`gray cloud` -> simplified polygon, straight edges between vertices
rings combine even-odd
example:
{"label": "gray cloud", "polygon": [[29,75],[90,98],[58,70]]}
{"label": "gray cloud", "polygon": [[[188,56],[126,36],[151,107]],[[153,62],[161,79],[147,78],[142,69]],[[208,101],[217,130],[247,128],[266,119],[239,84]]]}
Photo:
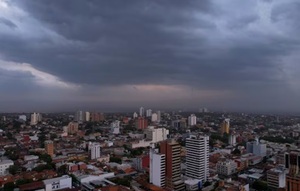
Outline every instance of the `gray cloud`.
{"label": "gray cloud", "polygon": [[17,26],[16,24],[15,24],[11,21],[5,18],[1,17],[0,18],[0,24],[6,25],[7,26],[13,29],[18,27]]}
{"label": "gray cloud", "polygon": [[[195,107],[193,103],[185,102],[189,100],[218,109],[222,107],[237,109],[262,110],[271,110],[278,107],[286,106],[285,110],[296,110],[298,105],[286,104],[286,101],[296,102],[296,100],[287,100],[281,92],[292,93],[296,95],[300,93],[289,86],[294,79],[287,77],[292,64],[289,57],[299,52],[299,42],[295,35],[300,32],[296,21],[299,20],[298,4],[293,1],[282,3],[278,1],[250,1],[242,5],[234,0],[229,1],[225,4],[219,1],[148,1],[144,0],[128,1],[71,1],[28,1],[14,0],[8,5],[23,10],[25,15],[6,17],[19,28],[13,33],[0,29],[0,55],[3,60],[19,63],[28,63],[38,70],[52,75],[64,82],[81,86],[81,90],[66,90],[64,94],[59,94],[60,90],[53,90],[53,96],[58,95],[59,99],[66,99],[71,93],[76,98],[82,107],[90,102],[87,98],[93,95],[93,102],[103,103],[110,102],[111,94],[118,94],[119,98],[123,98],[125,103],[122,107],[127,107],[143,103],[147,104],[147,99],[140,99],[146,94],[132,95],[127,88],[131,87],[131,91],[138,91],[132,87],[153,85],[166,87],[170,86],[184,87],[182,91],[198,92],[197,96],[193,95],[193,100],[189,99],[187,94],[182,94],[180,99],[166,92],[162,96],[156,95],[158,104],[165,103],[165,107],[175,104],[185,107]],[[201,97],[202,93],[208,91],[213,92],[220,98]],[[173,103],[164,100],[169,96],[173,97]],[[130,95],[136,101],[125,99],[126,95]],[[222,100],[223,92],[230,92]],[[69,108],[76,103],[69,101]],[[27,89],[24,84],[19,84],[18,86]],[[257,103],[257,108],[253,107],[253,103]]]}

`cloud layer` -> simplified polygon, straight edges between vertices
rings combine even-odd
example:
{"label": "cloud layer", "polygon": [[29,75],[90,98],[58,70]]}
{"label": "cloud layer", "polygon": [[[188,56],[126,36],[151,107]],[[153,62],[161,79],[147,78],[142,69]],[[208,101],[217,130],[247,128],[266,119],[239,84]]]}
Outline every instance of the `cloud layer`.
{"label": "cloud layer", "polygon": [[[236,0],[223,1],[215,0],[189,1],[174,0],[160,1],[137,0],[129,1],[118,0],[114,1],[76,0],[71,3],[67,1],[12,0],[12,1],[0,0],[0,87],[4,93],[0,96],[4,110],[64,110],[85,108],[115,110],[131,109],[140,105],[158,108],[190,108],[206,107],[218,110],[268,111],[297,112],[300,105],[297,100],[300,93],[299,84],[299,37],[300,4],[296,0],[274,1],[258,0],[242,2]],[[18,105],[11,104],[18,100]]]}

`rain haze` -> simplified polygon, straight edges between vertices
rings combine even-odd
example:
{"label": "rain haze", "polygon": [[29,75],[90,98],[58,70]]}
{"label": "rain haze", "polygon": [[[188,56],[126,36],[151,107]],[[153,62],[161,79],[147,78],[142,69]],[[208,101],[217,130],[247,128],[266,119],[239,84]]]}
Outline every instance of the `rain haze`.
{"label": "rain haze", "polygon": [[246,1],[234,0],[201,0],[197,1],[167,0],[163,1],[135,0],[126,1],[122,0],[107,1],[97,0],[43,0],[0,0],[0,112],[29,111],[66,111],[78,109],[95,109],[109,111],[128,110],[142,106],[163,109],[192,109],[203,107],[215,110],[261,112],[300,112],[300,66],[299,62],[300,58],[300,2],[296,0],[250,0]]}

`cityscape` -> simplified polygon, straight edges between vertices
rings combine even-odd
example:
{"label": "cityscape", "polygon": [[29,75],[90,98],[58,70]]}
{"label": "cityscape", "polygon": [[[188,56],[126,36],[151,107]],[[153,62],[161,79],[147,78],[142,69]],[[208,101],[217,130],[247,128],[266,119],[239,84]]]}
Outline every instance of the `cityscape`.
{"label": "cityscape", "polygon": [[0,191],[300,191],[300,67],[299,63],[300,57],[300,0],[88,0],[0,0]]}

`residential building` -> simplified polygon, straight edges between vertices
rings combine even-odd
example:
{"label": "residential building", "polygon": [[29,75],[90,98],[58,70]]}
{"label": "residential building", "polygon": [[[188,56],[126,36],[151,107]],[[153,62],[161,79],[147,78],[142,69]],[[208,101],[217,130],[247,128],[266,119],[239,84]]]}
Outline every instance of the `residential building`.
{"label": "residential building", "polygon": [[170,139],[160,143],[160,153],[165,155],[166,159],[166,176],[165,174],[166,180],[166,189],[168,189],[176,191],[181,191],[185,190],[185,186],[184,183],[181,178],[181,147],[178,142],[172,139]]}
{"label": "residential building", "polygon": [[112,122],[111,125],[111,132],[114,134],[120,134],[120,121],[116,120]]}
{"label": "residential building", "polygon": [[161,111],[158,110],[156,113],[157,113],[157,122],[161,122]]}
{"label": "residential building", "polygon": [[227,133],[228,135],[230,131],[230,119],[227,118],[226,120],[225,118],[221,124],[221,134]]}
{"label": "residential building", "polygon": [[149,126],[148,128],[144,130],[144,134],[146,135],[146,139],[152,141],[152,143],[157,143],[161,141],[163,141],[167,139],[169,134],[169,130],[165,128],[156,128],[153,126]]}
{"label": "residential building", "polygon": [[188,118],[188,124],[189,126],[193,126],[197,124],[197,117],[193,114],[191,114]]}
{"label": "residential building", "polygon": [[153,113],[151,117],[151,121],[153,122],[157,122],[158,120],[158,115],[155,113]]}
{"label": "residential building", "polygon": [[46,140],[44,144],[45,144],[45,149],[46,153],[52,157],[54,156],[54,145],[53,141],[50,140]]}
{"label": "residential building", "polygon": [[228,176],[233,174],[237,172],[237,163],[235,161],[228,159],[223,158],[219,161],[218,162],[216,166],[217,172],[220,175]]}
{"label": "residential building", "polygon": [[140,117],[136,119],[135,124],[136,129],[146,129],[148,126],[148,120],[146,118]]}
{"label": "residential building", "polygon": [[286,177],[286,191],[300,191],[300,175],[294,175],[296,176],[290,175],[288,174]]}
{"label": "residential building", "polygon": [[251,142],[247,142],[246,147],[247,153],[252,153],[257,156],[265,157],[267,155],[267,151],[266,144],[260,143],[257,137],[256,140]]}
{"label": "residential building", "polygon": [[139,111],[140,117],[144,117],[144,108],[142,107],[140,107]]}
{"label": "residential building", "polygon": [[158,150],[156,150],[152,148],[151,150],[150,148],[150,173],[149,171],[150,178],[149,176],[150,183],[160,187],[165,188],[166,184],[166,155],[164,154],[159,153]]}
{"label": "residential building", "polygon": [[5,175],[9,173],[8,170],[9,167],[15,164],[14,163],[12,160],[1,160],[0,163],[0,176],[1,176]]}
{"label": "residential building", "polygon": [[90,143],[92,142],[89,143],[90,157],[92,160],[100,158],[101,154],[100,156],[101,146],[101,145],[97,143]]}
{"label": "residential building", "polygon": [[267,171],[267,179],[268,187],[275,190],[279,188],[285,188],[286,186],[286,171],[285,167],[281,165],[275,168],[273,168]]}
{"label": "residential building", "polygon": [[86,111],[88,112],[85,112],[85,121],[88,121],[86,122],[90,121],[90,112]]}
{"label": "residential building", "polygon": [[236,135],[233,133],[229,135],[228,142],[229,145],[234,146],[236,145]]}
{"label": "residential building", "polygon": [[90,117],[90,121],[94,122],[98,122],[106,120],[105,119],[104,114],[102,113],[95,112],[91,112]]}
{"label": "residential building", "polygon": [[31,118],[30,125],[36,125],[37,123],[42,121],[42,115],[39,113],[33,113],[32,115],[31,113]]}
{"label": "residential building", "polygon": [[68,134],[76,134],[78,131],[79,123],[77,122],[70,122],[68,125],[67,131],[68,129],[67,133],[68,131]]}
{"label": "residential building", "polygon": [[197,134],[199,135],[190,135],[190,137],[186,139],[186,175],[188,178],[197,179],[197,180],[202,182],[202,183],[206,182],[208,177],[209,177],[209,136],[203,135]]}
{"label": "residential building", "polygon": [[133,119],[137,118],[138,116],[138,115],[135,111],[133,114]]}
{"label": "residential building", "polygon": [[27,119],[26,115],[20,115],[19,118],[21,120],[26,121]]}
{"label": "residential building", "polygon": [[146,112],[146,117],[151,117],[152,115],[152,110],[151,109],[147,109]]}
{"label": "residential building", "polygon": [[82,122],[85,120],[84,112],[82,111],[78,111],[75,113],[75,117],[74,120],[81,123]]}

